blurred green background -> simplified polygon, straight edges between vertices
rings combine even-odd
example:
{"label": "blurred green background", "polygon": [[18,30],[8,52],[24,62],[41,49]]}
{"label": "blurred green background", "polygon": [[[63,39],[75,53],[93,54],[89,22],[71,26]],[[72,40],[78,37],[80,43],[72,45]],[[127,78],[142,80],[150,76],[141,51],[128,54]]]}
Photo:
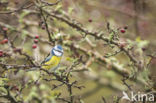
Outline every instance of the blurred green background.
{"label": "blurred green background", "polygon": [[[142,60],[144,59],[149,60],[148,54],[155,53],[156,49],[155,33],[156,19],[155,20],[156,12],[156,0],[63,0],[59,4],[53,7],[53,9],[62,14],[67,15],[80,23],[86,28],[91,31],[104,32],[105,35],[108,36],[107,25],[108,21],[110,23],[110,27],[114,29],[119,29],[127,26],[128,28],[125,33],[119,33],[120,39],[124,41],[127,39],[137,42],[134,48],[139,50],[145,47],[146,51],[144,52],[137,52],[135,56]],[[82,90],[74,89],[74,95],[81,98],[85,103],[103,103],[102,96],[105,97],[108,103],[112,103],[116,96],[122,96],[122,91],[127,90],[127,87],[123,85],[122,80],[122,76],[117,73],[111,69],[111,64],[114,64],[131,72],[131,69],[127,65],[129,64],[129,60],[125,54],[121,53],[108,59],[110,64],[106,64],[99,61],[96,57],[92,56],[88,57],[82,52],[78,50],[78,54],[83,55],[83,63],[77,66],[78,69],[86,68],[87,71],[77,73],[73,73],[71,80],[77,80],[79,85],[86,86]],[[48,36],[45,30],[40,24],[41,20],[39,17],[34,14],[29,14],[28,10],[23,12],[10,14],[0,14],[0,23],[8,24],[20,30],[22,32],[10,32],[9,37],[11,39],[16,38],[14,44],[18,48],[22,48],[23,51],[34,57],[36,62],[39,63],[45,58],[52,48],[53,47],[43,40],[48,40]],[[82,38],[82,33],[77,31],[66,24],[58,20],[52,18],[52,21],[49,20],[50,29],[54,32],[54,37],[68,44],[73,44],[88,51],[93,51],[94,53],[101,54],[98,56],[103,56],[108,53],[112,53],[114,51],[118,49],[116,48],[111,49],[108,45],[105,46],[103,42],[99,40],[95,40],[93,37],[89,36]],[[75,53],[74,49],[66,47],[67,46],[63,45],[65,53],[62,59],[60,69],[64,69],[66,67],[71,65],[74,59],[78,57]],[[155,70],[156,63],[156,59],[153,59],[150,65],[149,74],[145,71],[141,69],[141,73],[150,75],[152,81],[155,83],[156,79],[156,68]],[[11,59],[2,59],[2,61],[6,61],[9,63],[13,63],[22,64],[27,61],[22,57],[17,54],[12,54]],[[128,81],[134,90],[138,91],[143,91],[145,88],[145,86],[136,82]],[[9,7],[13,8],[17,8],[22,4],[24,0],[9,0]],[[38,34],[40,39],[36,49],[32,49],[33,41],[33,37]],[[62,92],[62,96],[66,97],[67,92],[65,87],[59,87],[56,91]],[[9,48],[9,46],[5,44],[6,45],[0,45],[0,49],[4,50],[5,52],[12,53]],[[53,84],[57,84],[55,81],[50,83],[46,83],[49,88]],[[55,0],[46,0],[52,3],[57,1]],[[0,34],[0,40],[3,40],[4,36]],[[1,12],[5,10],[4,7],[0,7]],[[140,80],[146,83],[146,79],[142,78]],[[4,3],[7,0],[3,0]],[[31,76],[35,73],[30,74]],[[139,45],[144,45],[140,47]],[[86,62],[88,63],[86,67]],[[24,91],[27,92],[27,89]]]}

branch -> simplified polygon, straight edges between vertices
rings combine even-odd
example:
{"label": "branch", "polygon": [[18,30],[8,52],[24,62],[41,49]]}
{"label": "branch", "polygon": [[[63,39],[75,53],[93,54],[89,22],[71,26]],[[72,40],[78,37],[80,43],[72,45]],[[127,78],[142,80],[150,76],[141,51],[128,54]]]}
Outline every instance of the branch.
{"label": "branch", "polygon": [[8,85],[4,85],[6,86],[2,86],[7,90],[7,95],[1,95],[0,97],[6,98],[7,99],[12,103],[18,103],[22,101],[17,101],[10,93],[9,86]]}
{"label": "branch", "polygon": [[107,38],[103,36],[103,34],[98,35],[100,34],[96,32],[93,32],[89,31],[80,25],[78,25],[80,24],[76,22],[72,22],[72,20],[66,18],[60,15],[54,13],[50,13],[47,11],[43,9],[44,12],[50,16],[51,16],[65,23],[79,31],[85,34],[86,35],[90,35],[96,38],[97,39],[102,40],[108,43],[110,43],[116,46],[122,50],[129,58],[137,67],[137,60],[129,53],[130,52],[125,49],[127,48],[122,47],[122,49],[117,41],[111,41]]}
{"label": "branch", "polygon": [[107,103],[105,98],[102,96],[103,103]]}
{"label": "branch", "polygon": [[9,11],[4,11],[0,12],[0,14],[10,14],[15,12],[19,12],[25,9],[27,9],[35,5],[34,4],[33,2],[30,2],[30,4],[26,6],[25,6],[27,1],[28,4],[29,0],[25,0],[23,4],[23,5],[20,6],[20,8]]}

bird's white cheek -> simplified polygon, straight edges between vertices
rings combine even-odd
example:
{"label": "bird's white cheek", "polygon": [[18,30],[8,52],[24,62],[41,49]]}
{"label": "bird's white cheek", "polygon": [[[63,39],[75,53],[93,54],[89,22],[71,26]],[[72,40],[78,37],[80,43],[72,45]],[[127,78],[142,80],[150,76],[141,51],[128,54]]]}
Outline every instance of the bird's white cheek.
{"label": "bird's white cheek", "polygon": [[54,50],[54,54],[57,56],[62,56],[62,53]]}

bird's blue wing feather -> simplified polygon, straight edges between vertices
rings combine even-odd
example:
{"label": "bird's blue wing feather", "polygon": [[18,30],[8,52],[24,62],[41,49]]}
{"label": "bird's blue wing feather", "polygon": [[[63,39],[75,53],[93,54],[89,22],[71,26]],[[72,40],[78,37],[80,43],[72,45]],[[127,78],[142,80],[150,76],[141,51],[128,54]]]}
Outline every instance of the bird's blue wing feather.
{"label": "bird's blue wing feather", "polygon": [[52,57],[54,55],[49,55],[49,56],[45,58],[45,60],[40,64],[44,64],[44,63],[49,61]]}
{"label": "bird's blue wing feather", "polygon": [[52,55],[50,55],[43,61],[46,62],[47,62],[51,59]]}

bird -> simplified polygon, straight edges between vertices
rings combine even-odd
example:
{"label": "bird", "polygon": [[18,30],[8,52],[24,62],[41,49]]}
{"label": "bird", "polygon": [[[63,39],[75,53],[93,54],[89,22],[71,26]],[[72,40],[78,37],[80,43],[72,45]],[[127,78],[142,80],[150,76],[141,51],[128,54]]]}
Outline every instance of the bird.
{"label": "bird", "polygon": [[49,54],[49,56],[45,58],[45,59],[41,64],[43,69],[45,69],[49,71],[50,72],[55,72],[56,68],[57,70],[60,64],[60,62],[64,52],[62,46],[61,45],[57,45],[55,46],[54,46]]}

